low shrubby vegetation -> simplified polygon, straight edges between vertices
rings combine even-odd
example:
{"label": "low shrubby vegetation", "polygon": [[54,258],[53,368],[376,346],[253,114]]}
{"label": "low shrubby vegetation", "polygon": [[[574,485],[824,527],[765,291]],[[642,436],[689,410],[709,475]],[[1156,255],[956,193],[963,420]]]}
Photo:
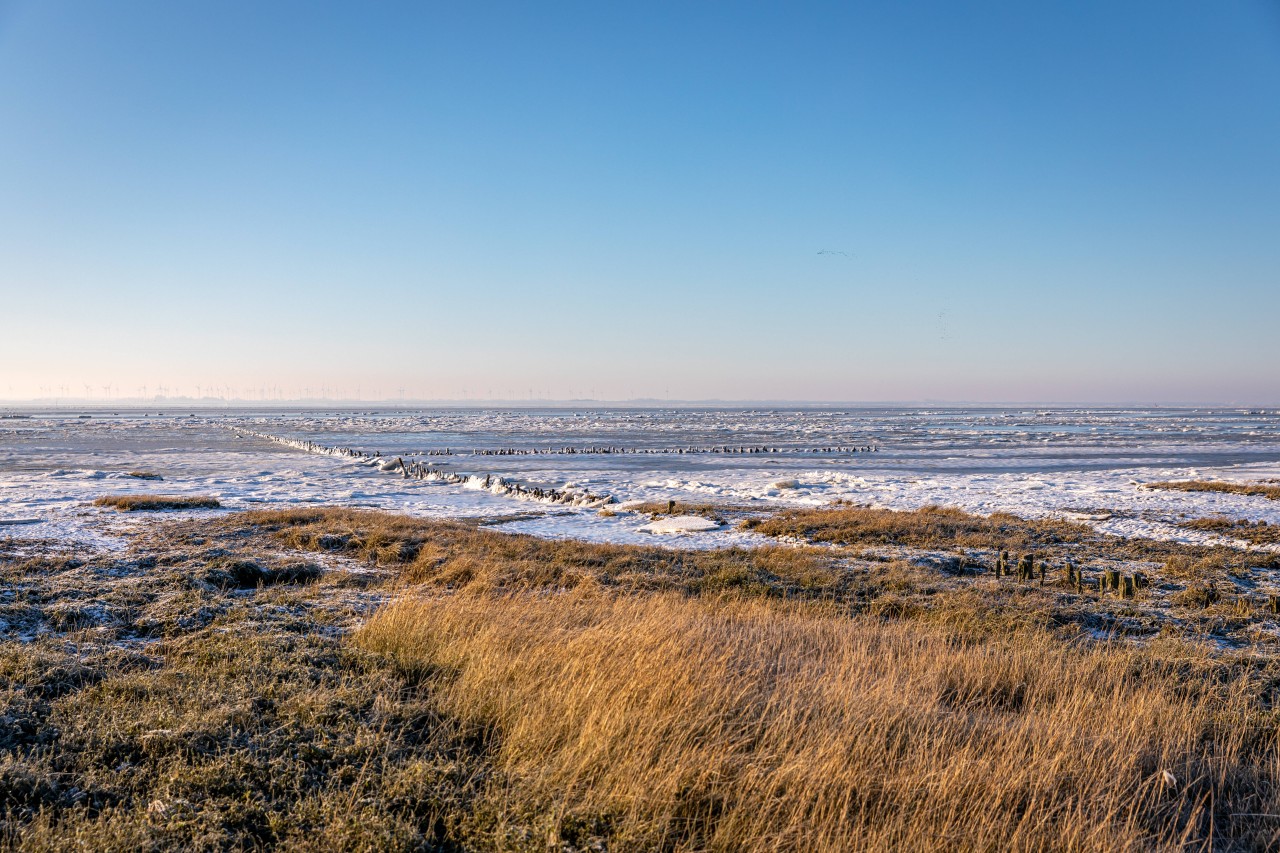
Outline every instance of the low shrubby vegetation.
{"label": "low shrubby vegetation", "polygon": [[216,498],[205,496],[124,495],[102,496],[94,501],[94,505],[114,508],[122,512],[218,508],[222,505]]}
{"label": "low shrubby vegetation", "polygon": [[[936,507],[906,514],[845,506],[748,521],[756,532],[802,543],[755,549],[693,551],[544,540],[453,522],[344,509],[267,511],[130,526],[128,550],[87,555],[57,543],[0,539],[1,692],[6,726],[0,733],[0,842],[30,848],[235,849],[266,846],[318,849],[652,850],[1275,849],[1280,842],[1279,616],[1264,608],[1242,609],[1240,589],[1264,590],[1265,557],[1238,550],[1118,540],[1068,522],[976,517]],[[1150,580],[1135,597],[1083,591],[1059,572],[1018,581],[989,571],[999,550],[1071,557],[1094,570],[1137,558]]]}

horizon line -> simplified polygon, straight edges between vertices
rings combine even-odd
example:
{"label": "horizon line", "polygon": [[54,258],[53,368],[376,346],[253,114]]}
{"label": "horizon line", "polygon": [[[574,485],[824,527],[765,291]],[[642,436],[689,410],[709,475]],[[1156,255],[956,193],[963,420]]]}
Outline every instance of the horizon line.
{"label": "horizon line", "polygon": [[122,398],[118,400],[67,398],[0,398],[0,406],[11,408],[76,408],[141,410],[150,408],[219,409],[274,409],[304,406],[312,408],[349,408],[369,406],[404,408],[435,406],[470,408],[515,407],[630,406],[655,409],[670,406],[733,406],[846,407],[856,408],[928,406],[954,408],[990,407],[1089,408],[1118,407],[1151,408],[1280,408],[1280,402],[1181,400],[971,400],[911,399],[887,400],[764,399],[728,399],[718,398],[668,399],[645,397],[611,399],[591,398],[518,398],[480,400],[468,398],[393,398],[371,399],[295,398],[271,400],[253,400],[241,398],[191,397]]}

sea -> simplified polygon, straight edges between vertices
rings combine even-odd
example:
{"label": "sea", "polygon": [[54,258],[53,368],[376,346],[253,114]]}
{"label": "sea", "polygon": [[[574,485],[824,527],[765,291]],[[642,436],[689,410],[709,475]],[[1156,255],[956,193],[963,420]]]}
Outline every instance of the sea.
{"label": "sea", "polygon": [[[1213,516],[1280,523],[1280,502],[1258,496],[1152,490],[1146,484],[1166,480],[1280,481],[1280,410],[1236,408],[676,407],[586,406],[581,407],[417,408],[396,406],[269,408],[203,406],[191,408],[15,408],[0,410],[0,535],[101,541],[105,511],[91,505],[101,495],[154,493],[216,496],[226,513],[249,508],[325,505],[371,508],[436,518],[477,518],[499,529],[548,537],[708,548],[755,544],[760,538],[731,524],[707,530],[656,531],[649,516],[627,510],[639,502],[717,503],[753,509],[824,506],[839,501],[900,510],[940,504],[983,514],[1006,512],[1029,518],[1063,516],[1111,533],[1195,542],[1223,542],[1215,535],[1179,526],[1186,519]],[[408,466],[450,476],[406,477]],[[404,468],[369,462],[402,459]],[[592,500],[538,498],[589,495]],[[161,479],[139,479],[130,473],[157,474]],[[499,481],[520,490],[491,488]]]}

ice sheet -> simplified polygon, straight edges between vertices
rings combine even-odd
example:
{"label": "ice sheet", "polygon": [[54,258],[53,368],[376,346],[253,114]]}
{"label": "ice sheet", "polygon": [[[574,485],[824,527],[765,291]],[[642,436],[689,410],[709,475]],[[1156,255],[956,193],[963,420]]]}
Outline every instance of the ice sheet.
{"label": "ice sheet", "polygon": [[[85,505],[105,494],[212,494],[230,511],[249,507],[321,504],[373,507],[432,517],[522,517],[501,527],[546,536],[622,542],[649,541],[703,547],[752,543],[757,537],[728,527],[665,536],[634,512],[600,517],[597,505],[568,506],[541,501],[536,494],[581,493],[627,501],[716,501],[757,506],[819,506],[838,499],[894,509],[942,503],[981,513],[1004,511],[1028,517],[1066,515],[1110,532],[1204,542],[1219,541],[1212,535],[1176,527],[1178,519],[1216,515],[1280,524],[1280,503],[1260,497],[1147,490],[1140,485],[1162,479],[1218,478],[1240,481],[1280,478],[1280,415],[1242,410],[792,410],[451,410],[428,411],[200,411],[184,413],[32,412],[30,419],[0,421],[0,520],[42,519],[21,532],[100,543],[109,533],[102,511]],[[378,463],[298,449],[303,441],[380,453]],[[453,477],[412,479],[384,459],[390,455]],[[497,479],[522,485],[515,495],[492,488]],[[129,477],[130,471],[159,473],[160,482]],[[284,439],[286,443],[246,435],[249,431]],[[0,536],[15,535],[16,527],[0,526]]]}

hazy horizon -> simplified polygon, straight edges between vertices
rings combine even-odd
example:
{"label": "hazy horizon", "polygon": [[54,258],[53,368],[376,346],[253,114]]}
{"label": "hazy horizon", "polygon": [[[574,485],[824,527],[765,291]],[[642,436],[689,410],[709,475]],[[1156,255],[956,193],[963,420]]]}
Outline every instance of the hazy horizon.
{"label": "hazy horizon", "polygon": [[112,3],[0,1],[0,399],[151,400],[170,396],[384,400],[919,401],[1194,401],[1198,405],[1280,404],[1280,112],[1280,11],[1271,3],[1004,4],[637,6],[488,4]]}
{"label": "hazy horizon", "polygon": [[0,399],[0,408],[45,410],[66,407],[97,409],[148,410],[152,408],[215,409],[233,408],[244,409],[308,408],[323,409],[375,406],[395,409],[428,407],[461,408],[522,408],[625,407],[657,409],[675,407],[742,407],[765,406],[800,408],[896,408],[924,406],[961,409],[1034,407],[1048,409],[1098,408],[1171,409],[1189,408],[1234,409],[1243,408],[1280,409],[1280,402],[1243,400],[1219,402],[1204,400],[972,400],[956,399],[838,400],[773,398],[743,399],[711,398],[694,399],[624,398],[557,398],[467,399],[307,397],[297,398],[257,399],[237,397],[194,397],[172,396],[151,398],[58,398]]}

